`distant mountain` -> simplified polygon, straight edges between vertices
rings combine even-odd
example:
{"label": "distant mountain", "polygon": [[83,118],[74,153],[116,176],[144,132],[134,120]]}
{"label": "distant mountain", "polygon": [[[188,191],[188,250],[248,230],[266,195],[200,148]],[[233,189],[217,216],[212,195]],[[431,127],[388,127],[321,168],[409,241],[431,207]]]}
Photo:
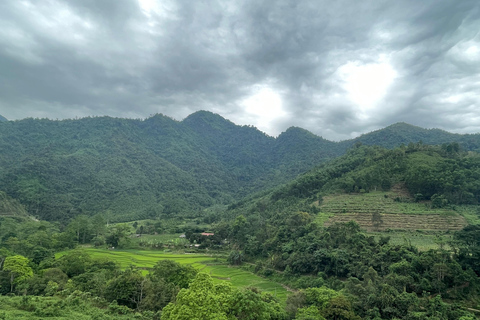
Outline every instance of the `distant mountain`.
{"label": "distant mountain", "polygon": [[7,121],[9,120],[7,119],[1,115],[0,116],[0,122]]}
{"label": "distant mountain", "polygon": [[105,213],[112,216],[111,220],[123,221],[164,215],[181,214],[187,216],[197,216],[202,209],[217,204],[229,204],[251,194],[283,184],[316,166],[341,155],[358,142],[389,147],[419,142],[439,144],[457,142],[466,150],[478,150],[480,135],[458,135],[439,130],[428,130],[404,124],[398,124],[343,142],[331,142],[300,128],[292,127],[276,138],[271,137],[251,126],[239,126],[214,113],[199,110],[180,122],[159,114],[144,120],[123,119],[106,117],[92,117],[75,120],[54,121],[45,119],[30,119],[0,122],[0,189],[24,205],[29,213],[43,219],[64,221],[79,214]]}
{"label": "distant mountain", "polygon": [[458,142],[467,150],[478,150],[480,147],[480,134],[465,134],[465,135],[450,133],[446,131],[438,129],[427,129],[401,122],[400,122],[379,130],[364,134],[357,138],[340,142],[341,145],[347,148],[358,142],[368,145],[376,145],[388,148],[392,148],[405,144],[421,142],[430,145],[437,145],[445,143]]}

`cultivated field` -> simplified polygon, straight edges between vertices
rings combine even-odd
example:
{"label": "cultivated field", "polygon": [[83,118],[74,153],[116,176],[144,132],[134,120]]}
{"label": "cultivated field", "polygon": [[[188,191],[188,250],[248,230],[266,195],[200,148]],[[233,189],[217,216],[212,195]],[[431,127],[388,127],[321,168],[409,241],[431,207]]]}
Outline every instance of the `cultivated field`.
{"label": "cultivated field", "polygon": [[325,215],[331,217],[323,223],[327,226],[335,222],[347,222],[353,220],[357,222],[362,228],[368,231],[407,230],[419,230],[452,231],[459,230],[468,224],[465,218],[456,212],[450,209],[431,209],[429,203],[419,203],[398,201],[399,197],[397,192],[372,192],[363,194],[343,194],[328,196],[324,197],[323,203],[320,208],[323,214],[320,215],[320,219],[325,219]]}
{"label": "cultivated field", "polygon": [[242,287],[253,286],[259,288],[263,291],[268,292],[279,298],[284,303],[287,297],[288,291],[279,284],[268,280],[242,269],[228,266],[225,259],[199,254],[171,254],[154,251],[132,250],[111,250],[88,248],[86,251],[93,257],[105,257],[117,262],[123,269],[131,265],[147,269],[152,268],[159,260],[170,259],[182,264],[190,264],[201,272],[209,273],[216,282],[226,281],[230,283],[235,287]]}

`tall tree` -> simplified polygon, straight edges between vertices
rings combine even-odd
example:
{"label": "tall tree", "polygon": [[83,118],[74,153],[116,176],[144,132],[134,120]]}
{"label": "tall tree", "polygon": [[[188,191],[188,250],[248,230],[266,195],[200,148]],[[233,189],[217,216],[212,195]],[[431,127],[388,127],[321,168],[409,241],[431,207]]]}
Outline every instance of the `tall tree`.
{"label": "tall tree", "polygon": [[32,277],[33,277],[33,271],[29,264],[30,263],[29,259],[23,256],[19,255],[11,256],[6,257],[3,266],[3,270],[4,270],[10,273],[10,283],[11,285],[10,292],[13,292],[14,285],[22,282]]}

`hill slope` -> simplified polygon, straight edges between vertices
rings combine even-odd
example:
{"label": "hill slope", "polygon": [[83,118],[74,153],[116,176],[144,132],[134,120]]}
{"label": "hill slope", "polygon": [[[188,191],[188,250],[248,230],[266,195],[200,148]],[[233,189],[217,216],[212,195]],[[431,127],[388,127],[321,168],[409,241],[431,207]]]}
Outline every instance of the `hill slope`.
{"label": "hill slope", "polygon": [[322,223],[330,219],[330,223],[344,221],[357,220],[363,228],[373,230],[398,229],[415,230],[419,229],[436,230],[459,230],[467,224],[466,220],[459,214],[464,212],[463,206],[480,204],[480,156],[476,153],[463,153],[452,150],[452,145],[435,147],[420,144],[416,146],[402,147],[391,150],[378,147],[363,146],[349,150],[347,154],[317,168],[301,176],[284,186],[230,206],[228,215],[232,217],[243,215],[252,221],[252,226],[257,225],[259,219],[275,225],[293,213],[302,212],[316,217]]}
{"label": "hill slope", "polygon": [[[30,213],[42,219],[55,220],[67,220],[79,214],[109,213],[118,221],[176,214],[195,215],[203,208],[216,204],[227,204],[257,192],[285,183],[315,166],[344,154],[357,140],[351,140],[338,143],[326,140],[300,128],[291,127],[275,139],[250,126],[238,126],[218,115],[200,110],[180,122],[159,114],[144,120],[122,119],[106,117],[85,118],[77,120],[54,121],[45,119],[29,119],[0,122],[0,189],[23,204]],[[389,146],[421,140],[441,143],[456,141],[468,150],[477,148],[479,135],[457,135],[400,124],[359,137],[358,141]]]}
{"label": "hill slope", "polygon": [[27,217],[27,213],[24,207],[17,201],[7,196],[5,192],[0,191],[0,216],[3,217],[20,217],[24,218]]}

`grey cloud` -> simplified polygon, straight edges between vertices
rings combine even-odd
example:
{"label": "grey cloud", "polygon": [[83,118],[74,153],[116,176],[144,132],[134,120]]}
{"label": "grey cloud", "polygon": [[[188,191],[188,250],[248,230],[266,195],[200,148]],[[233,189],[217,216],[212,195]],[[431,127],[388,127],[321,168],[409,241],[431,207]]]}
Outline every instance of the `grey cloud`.
{"label": "grey cloud", "polygon": [[[434,127],[465,132],[480,130],[480,119],[474,116],[478,101],[478,76],[480,56],[474,52],[476,43],[479,49],[480,5],[475,0],[453,1],[284,1],[204,2],[180,0],[162,1],[161,11],[152,11],[146,17],[137,1],[94,0],[23,2],[5,0],[0,6],[0,113],[10,119],[41,115],[53,118],[108,114],[112,116],[143,117],[160,112],[180,119],[199,109],[212,110],[238,123],[251,118],[239,102],[248,97],[253,86],[266,83],[282,95],[284,110],[289,116],[272,121],[276,134],[294,124],[330,139],[344,139],[400,121],[427,127]],[[359,106],[349,100],[338,74],[341,67],[350,62],[362,65],[376,62],[385,56],[397,73],[397,77],[378,107],[360,112]]]}

